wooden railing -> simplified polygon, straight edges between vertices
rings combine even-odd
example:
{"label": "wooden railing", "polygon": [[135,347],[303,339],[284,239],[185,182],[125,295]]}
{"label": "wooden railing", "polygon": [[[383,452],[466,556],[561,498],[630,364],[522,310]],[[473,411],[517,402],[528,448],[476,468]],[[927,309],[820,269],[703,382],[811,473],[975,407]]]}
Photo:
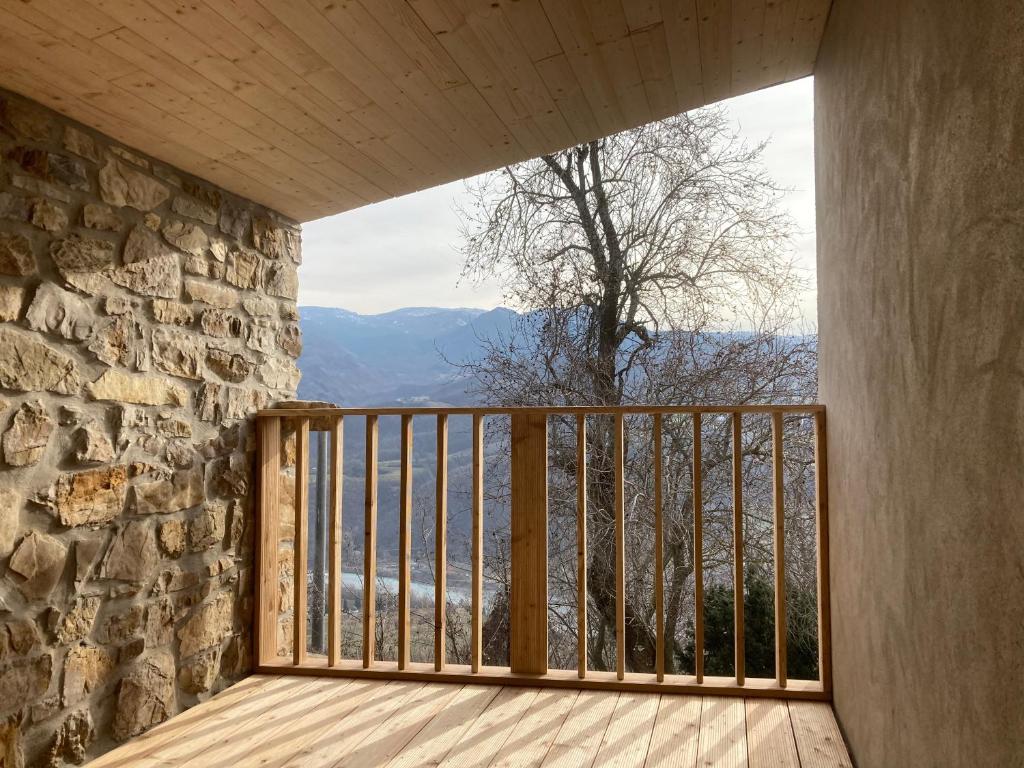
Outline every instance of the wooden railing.
{"label": "wooden railing", "polygon": [[[750,406],[535,407],[525,408],[276,408],[257,415],[259,442],[255,629],[257,666],[259,672],[572,687],[828,699],[831,691],[827,467],[824,406],[816,405]],[[801,418],[812,424],[818,679],[797,681],[787,676],[787,648],[783,418]],[[745,674],[744,572],[743,418],[755,415],[770,418],[775,649],[775,678],[752,678]],[[702,417],[731,420],[734,675],[725,677],[704,674],[704,470],[702,464]],[[683,415],[691,418],[693,540],[694,674],[666,674],[665,641],[663,466],[662,434],[665,418]],[[653,674],[626,671],[626,611],[624,439],[627,418],[650,416],[654,486],[654,595],[656,648]],[[576,421],[576,544],[578,669],[548,669],[548,426],[552,417]],[[615,671],[587,669],[587,416],[614,420]],[[484,599],[484,419],[496,416],[510,417],[510,528],[509,667],[484,666],[483,653]],[[448,425],[452,416],[472,417],[472,445],[470,641],[469,665],[446,663]],[[410,612],[413,504],[413,417],[436,417],[434,664],[412,662],[410,654]],[[400,418],[399,539],[396,661],[375,660],[379,419]],[[344,659],[341,653],[343,428],[355,416],[365,420],[365,482],[361,658]],[[307,654],[307,480],[310,424],[329,433],[330,463],[326,655]],[[281,542],[282,423],[295,428],[295,465],[291,659],[279,654]]]}

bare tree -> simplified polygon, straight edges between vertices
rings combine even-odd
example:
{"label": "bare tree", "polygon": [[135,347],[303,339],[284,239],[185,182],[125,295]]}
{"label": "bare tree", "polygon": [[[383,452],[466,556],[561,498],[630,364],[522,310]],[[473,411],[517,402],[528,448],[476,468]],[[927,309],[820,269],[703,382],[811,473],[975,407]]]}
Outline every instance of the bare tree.
{"label": "bare tree", "polygon": [[[468,365],[481,398],[494,405],[594,405],[789,402],[813,399],[815,390],[814,340],[782,334],[795,318],[796,298],[803,284],[787,252],[793,224],[778,206],[781,192],[759,162],[764,145],[746,146],[732,130],[722,109],[707,108],[538,158],[484,177],[471,187],[475,203],[465,211],[465,278],[500,277],[509,303],[527,314],[509,335],[488,339],[483,361]],[[651,548],[653,479],[649,424],[640,417],[628,423],[626,650],[629,669],[652,668],[655,638],[650,583],[660,577],[666,585],[666,636],[670,671],[688,613],[684,604],[693,568],[690,423],[685,419],[666,419],[666,573],[654,575]],[[608,418],[593,418],[588,427],[588,597],[591,617],[588,656],[593,669],[612,667],[615,625],[613,423]],[[575,652],[573,546],[575,505],[575,424],[555,422],[552,427],[552,664],[571,667]],[[729,434],[726,423],[709,419],[704,454],[708,534],[704,563],[711,576],[729,573]],[[753,465],[771,449],[767,424],[750,424],[744,432],[744,461]],[[755,499],[746,513],[756,531],[759,502]]]}

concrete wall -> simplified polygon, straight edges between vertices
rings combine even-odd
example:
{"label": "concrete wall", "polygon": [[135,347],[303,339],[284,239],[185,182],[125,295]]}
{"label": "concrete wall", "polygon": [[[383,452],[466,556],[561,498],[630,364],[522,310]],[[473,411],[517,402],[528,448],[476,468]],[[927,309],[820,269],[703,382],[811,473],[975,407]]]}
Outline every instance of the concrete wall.
{"label": "concrete wall", "polygon": [[295,301],[300,232],[293,222],[147,158],[19,97],[0,91],[0,767],[78,764],[222,689],[251,668],[253,444],[249,414],[268,401],[294,397],[300,344]]}
{"label": "concrete wall", "polygon": [[819,59],[815,79],[820,335],[820,393],[829,410],[832,583],[836,712],[859,766],[889,766],[1024,766],[1024,56],[1024,3],[964,0],[835,0]]}

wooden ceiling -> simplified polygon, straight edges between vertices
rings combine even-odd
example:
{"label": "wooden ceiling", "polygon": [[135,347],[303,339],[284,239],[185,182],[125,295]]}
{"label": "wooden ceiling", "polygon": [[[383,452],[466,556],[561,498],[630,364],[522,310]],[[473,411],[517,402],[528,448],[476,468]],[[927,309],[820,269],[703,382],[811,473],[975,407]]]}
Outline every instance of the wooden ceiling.
{"label": "wooden ceiling", "polygon": [[468,176],[760,88],[811,74],[831,0],[3,0],[0,4],[0,86],[26,95],[155,157],[303,221]]}

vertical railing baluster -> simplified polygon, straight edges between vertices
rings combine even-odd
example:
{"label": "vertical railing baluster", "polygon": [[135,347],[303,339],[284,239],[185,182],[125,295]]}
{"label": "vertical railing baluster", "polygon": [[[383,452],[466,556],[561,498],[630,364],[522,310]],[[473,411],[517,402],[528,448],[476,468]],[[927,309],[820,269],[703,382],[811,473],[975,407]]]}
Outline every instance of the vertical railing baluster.
{"label": "vertical railing baluster", "polygon": [[831,636],[829,565],[828,488],[827,449],[826,421],[825,412],[819,410],[814,414],[815,424],[815,459],[817,574],[818,646],[819,678],[826,693],[830,693],[832,689]]}
{"label": "vertical railing baluster", "polygon": [[330,499],[328,509],[329,527],[328,602],[328,665],[333,666],[337,665],[341,657],[341,620],[343,593],[342,560],[342,530],[343,450],[344,420],[340,415],[330,426]]}
{"label": "vertical railing baluster", "polygon": [[693,415],[692,495],[693,499],[694,529],[693,556],[695,597],[694,608],[695,659],[695,675],[697,683],[703,683],[704,677],[704,598],[703,575],[703,511],[702,488],[703,483],[702,472],[702,414],[696,411]]}
{"label": "vertical railing baluster", "polygon": [[587,461],[586,438],[586,418],[584,414],[577,414],[577,531],[577,621],[578,643],[578,678],[585,679],[587,664],[587,643],[588,639],[587,620],[587,527],[586,523],[587,507]]}
{"label": "vertical railing baluster", "polygon": [[659,683],[664,680],[665,667],[664,608],[663,581],[664,575],[663,550],[663,511],[662,488],[662,413],[655,413],[653,419],[653,462],[654,484],[655,546],[655,577],[654,584],[655,606],[656,656],[655,661],[656,677]]}
{"label": "vertical railing baluster", "polygon": [[446,628],[446,583],[447,557],[446,538],[447,516],[447,463],[448,441],[448,418],[446,414],[439,414],[437,418],[437,441],[436,450],[437,456],[436,491],[435,550],[435,609],[434,652],[435,670],[440,671],[444,668],[446,652],[445,634]]}
{"label": "vertical railing baluster", "polygon": [[293,554],[294,552],[293,579],[294,592],[293,601],[293,664],[302,665],[306,660],[307,609],[308,486],[309,480],[309,419],[301,416],[298,420],[296,440]]}
{"label": "vertical railing baluster", "polygon": [[278,565],[280,524],[280,451],[281,417],[260,417],[257,421],[259,441],[259,513],[257,519],[258,543],[256,593],[257,614],[256,655],[257,666],[276,662],[277,650],[279,599],[280,590]]}
{"label": "vertical railing baluster", "polygon": [[787,679],[787,631],[785,581],[785,532],[784,509],[783,417],[781,411],[774,411],[772,416],[773,460],[773,501],[774,533],[773,537],[775,578],[775,646],[776,678],[779,687],[785,687]]}
{"label": "vertical railing baluster", "polygon": [[378,416],[369,414],[366,418],[365,460],[364,548],[363,619],[362,631],[363,668],[370,668],[375,657],[376,587],[377,514],[378,466]]}
{"label": "vertical railing baluster", "polygon": [[742,414],[737,411],[732,414],[733,472],[733,547],[734,569],[734,623],[735,673],[737,684],[741,686],[745,683],[744,601],[743,513],[742,464]]}
{"label": "vertical railing baluster", "polygon": [[477,413],[473,415],[473,488],[472,523],[471,650],[471,669],[473,673],[480,672],[482,661],[483,563],[483,472],[484,468],[483,435],[484,420],[482,414]]}
{"label": "vertical railing baluster", "polygon": [[401,419],[401,452],[399,508],[399,559],[398,612],[398,670],[405,670],[409,665],[411,648],[410,625],[411,593],[411,557],[412,479],[413,421],[412,414],[402,414]]}
{"label": "vertical railing baluster", "polygon": [[614,455],[615,509],[615,568],[616,590],[616,673],[619,680],[624,679],[625,665],[625,603],[624,514],[624,419],[622,411],[615,414]]}

